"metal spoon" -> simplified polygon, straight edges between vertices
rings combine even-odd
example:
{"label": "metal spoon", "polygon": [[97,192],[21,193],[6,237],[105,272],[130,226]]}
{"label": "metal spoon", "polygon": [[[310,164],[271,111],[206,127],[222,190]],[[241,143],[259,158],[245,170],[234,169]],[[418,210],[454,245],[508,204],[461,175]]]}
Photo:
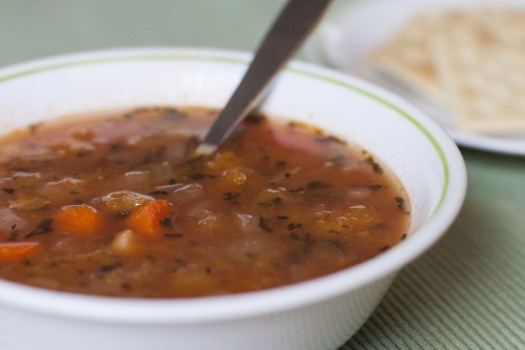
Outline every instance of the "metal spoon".
{"label": "metal spoon", "polygon": [[242,120],[249,113],[258,105],[267,90],[267,86],[280,70],[290,59],[317,23],[332,0],[290,0],[283,9],[270,29],[256,53],[242,80],[213,124],[196,151],[199,154],[209,154],[214,152],[217,148]]}

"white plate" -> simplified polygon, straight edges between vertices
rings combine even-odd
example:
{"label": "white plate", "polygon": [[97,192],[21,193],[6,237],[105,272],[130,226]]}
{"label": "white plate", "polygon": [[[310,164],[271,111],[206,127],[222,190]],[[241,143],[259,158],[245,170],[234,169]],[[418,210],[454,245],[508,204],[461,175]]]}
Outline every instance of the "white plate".
{"label": "white plate", "polygon": [[525,135],[515,136],[497,136],[468,133],[457,129],[454,125],[452,116],[448,113],[384,77],[377,74],[367,62],[367,57],[370,52],[397,31],[400,27],[404,23],[416,13],[422,11],[472,8],[476,6],[514,6],[525,7],[525,1],[520,0],[367,0],[355,1],[333,9],[332,14],[323,23],[306,48],[307,57],[313,61],[333,67],[363,78],[393,91],[409,100],[441,124],[450,135],[459,145],[491,151],[520,155],[525,155]]}

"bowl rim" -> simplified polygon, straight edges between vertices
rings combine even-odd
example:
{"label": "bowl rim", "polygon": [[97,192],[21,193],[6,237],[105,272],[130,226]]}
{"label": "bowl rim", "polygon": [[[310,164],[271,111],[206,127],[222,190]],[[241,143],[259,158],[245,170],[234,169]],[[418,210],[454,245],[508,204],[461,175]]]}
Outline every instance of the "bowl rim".
{"label": "bowl rim", "polygon": [[[280,312],[329,299],[360,288],[395,273],[418,257],[429,248],[442,236],[458,215],[466,194],[467,183],[465,163],[456,145],[441,127],[406,101],[385,89],[338,71],[304,62],[293,61],[284,69],[287,73],[300,75],[351,90],[386,106],[414,124],[432,145],[442,164],[445,181],[440,200],[433,212],[411,237],[387,251],[358,265],[322,277],[291,285],[260,291],[221,296],[173,299],[130,299],[114,297],[93,296],[47,290],[6,281],[0,279],[0,303],[28,311],[77,319],[132,324],[172,324],[219,321],[248,318]],[[154,47],[139,48],[124,48],[66,54],[13,65],[0,69],[0,84],[40,73],[80,66],[131,61],[163,61],[170,60],[207,62],[246,67],[253,55],[247,52],[219,49],[180,47],[176,48]]]}

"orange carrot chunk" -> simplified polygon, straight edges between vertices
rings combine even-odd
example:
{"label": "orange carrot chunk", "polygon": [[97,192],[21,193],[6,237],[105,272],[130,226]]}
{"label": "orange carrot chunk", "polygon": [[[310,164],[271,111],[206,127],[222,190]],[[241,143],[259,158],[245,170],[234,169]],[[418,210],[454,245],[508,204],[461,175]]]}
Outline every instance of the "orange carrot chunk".
{"label": "orange carrot chunk", "polygon": [[27,257],[35,253],[41,243],[35,242],[6,242],[4,243],[0,243],[0,261],[7,262],[19,260]]}
{"label": "orange carrot chunk", "polygon": [[172,206],[167,200],[155,200],[144,204],[133,211],[128,218],[128,224],[130,229],[136,232],[144,235],[153,237],[162,235],[163,229],[162,231],[163,224],[161,223],[168,219]]}
{"label": "orange carrot chunk", "polygon": [[101,214],[94,208],[88,205],[83,204],[81,205],[70,205],[62,207],[53,217],[53,226],[57,229],[65,231],[72,234],[87,234],[94,233],[100,230],[103,222]]}

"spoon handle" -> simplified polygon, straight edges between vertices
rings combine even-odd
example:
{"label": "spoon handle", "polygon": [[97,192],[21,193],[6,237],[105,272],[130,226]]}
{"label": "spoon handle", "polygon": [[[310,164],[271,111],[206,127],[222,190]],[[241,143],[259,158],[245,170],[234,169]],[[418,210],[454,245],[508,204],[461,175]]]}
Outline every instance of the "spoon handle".
{"label": "spoon handle", "polygon": [[332,0],[290,0],[281,12],[259,47],[242,80],[208,132],[198,150],[202,153],[212,153],[234,129],[243,118],[256,107],[262,98],[267,87],[276,74],[288,61],[313,29]]}

